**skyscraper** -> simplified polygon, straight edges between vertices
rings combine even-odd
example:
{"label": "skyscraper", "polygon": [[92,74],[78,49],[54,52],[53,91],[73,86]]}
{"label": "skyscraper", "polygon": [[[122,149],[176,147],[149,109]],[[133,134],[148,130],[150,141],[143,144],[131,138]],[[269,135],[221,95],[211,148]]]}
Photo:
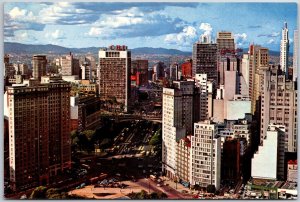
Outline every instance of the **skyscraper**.
{"label": "skyscraper", "polygon": [[115,97],[117,101],[124,105],[124,111],[128,111],[129,106],[130,92],[130,85],[131,51],[127,50],[127,46],[122,46],[119,45],[115,46],[111,46],[107,49],[100,49],[99,54],[99,65],[100,71],[99,86],[100,96],[101,100],[106,100],[112,97]]}
{"label": "skyscraper", "polygon": [[293,59],[293,81],[296,81],[297,80],[298,66],[298,57],[299,41],[298,30],[294,30],[294,44]]}
{"label": "skyscraper", "polygon": [[197,42],[193,45],[193,54],[192,63],[193,61],[192,69],[193,77],[197,74],[207,74],[207,78],[210,80],[214,80],[213,81],[216,85],[218,81],[218,77],[217,52],[217,44],[211,42],[206,40],[201,40],[203,41]]}
{"label": "skyscraper", "polygon": [[177,81],[172,88],[163,88],[163,112],[162,129],[162,152],[163,172],[169,177],[174,179],[176,177],[177,169],[177,143],[180,139],[185,137],[187,133],[192,133],[193,127],[193,116],[192,118],[193,110],[193,103],[194,81]]}
{"label": "skyscraper", "polygon": [[52,80],[48,83],[31,86],[22,85],[9,87],[7,89],[7,99],[9,123],[9,153],[10,179],[11,185],[14,190],[24,189],[30,187],[41,185],[45,185],[49,183],[50,178],[67,169],[71,168],[71,152],[70,131],[69,127],[70,123],[70,84],[66,82]]}
{"label": "skyscraper", "polygon": [[34,55],[32,59],[33,76],[35,79],[40,80],[41,80],[41,76],[45,76],[46,74],[46,70],[47,60],[45,55]]}
{"label": "skyscraper", "polygon": [[80,74],[80,70],[79,59],[74,58],[73,54],[70,51],[70,54],[62,57],[60,58],[61,74],[61,75],[66,76],[76,75],[81,76]]}
{"label": "skyscraper", "polygon": [[279,71],[278,67],[272,66],[271,69],[263,70],[263,77],[261,85],[262,86],[261,93],[261,132],[260,131],[261,143],[265,137],[266,132],[269,124],[273,124],[284,125],[286,129],[285,132],[285,145],[284,147],[286,152],[297,152],[297,90],[295,90],[295,86],[294,82],[286,79],[284,74]]}
{"label": "skyscraper", "polygon": [[235,49],[234,37],[232,32],[228,32],[222,31],[217,33],[217,44],[218,52],[222,55],[226,53],[227,52],[233,52]]}
{"label": "skyscraper", "polygon": [[286,78],[288,78],[288,66],[289,48],[289,42],[288,33],[287,22],[284,22],[284,26],[282,30],[282,36],[280,46],[280,62],[281,70],[286,73],[285,74]]}

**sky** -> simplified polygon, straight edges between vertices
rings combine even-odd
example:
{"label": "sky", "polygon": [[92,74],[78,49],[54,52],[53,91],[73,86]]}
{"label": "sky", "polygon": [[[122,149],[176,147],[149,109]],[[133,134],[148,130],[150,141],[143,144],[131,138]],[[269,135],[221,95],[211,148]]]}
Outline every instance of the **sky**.
{"label": "sky", "polygon": [[138,47],[171,48],[186,51],[192,51],[192,44],[199,40],[201,34],[210,34],[214,40],[218,31],[229,31],[234,33],[235,41],[238,47],[247,48],[251,42],[276,51],[280,50],[281,31],[285,20],[288,24],[291,52],[293,44],[293,32],[297,27],[297,3],[200,3],[192,2],[188,3],[170,2],[165,3],[159,2],[154,3],[146,2],[125,3],[75,2],[48,2],[44,3],[36,2],[26,3],[22,2],[4,3],[4,42],[17,42],[27,44],[53,44],[71,48],[94,47],[103,47],[111,45],[127,45],[129,49]]}

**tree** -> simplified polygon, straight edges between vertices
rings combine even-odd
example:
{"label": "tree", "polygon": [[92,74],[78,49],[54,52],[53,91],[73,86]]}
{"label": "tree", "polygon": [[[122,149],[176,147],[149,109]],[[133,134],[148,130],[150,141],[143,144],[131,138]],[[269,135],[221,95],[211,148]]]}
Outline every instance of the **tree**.
{"label": "tree", "polygon": [[166,193],[162,192],[159,192],[158,195],[158,199],[166,199],[168,197]]}
{"label": "tree", "polygon": [[31,194],[29,198],[30,199],[46,199],[46,192],[47,188],[43,186],[38,186],[40,187],[36,187]]}
{"label": "tree", "polygon": [[162,140],[161,129],[160,129],[157,131],[156,132],[152,138],[150,139],[149,144],[153,146],[156,145],[161,144]]}
{"label": "tree", "polygon": [[208,185],[207,188],[207,192],[210,193],[215,193],[216,191],[215,185]]}
{"label": "tree", "polygon": [[46,193],[46,198],[49,199],[63,199],[67,197],[65,193],[60,193],[57,189],[53,188],[51,188],[47,190]]}
{"label": "tree", "polygon": [[200,190],[200,186],[197,184],[194,185],[194,190]]}

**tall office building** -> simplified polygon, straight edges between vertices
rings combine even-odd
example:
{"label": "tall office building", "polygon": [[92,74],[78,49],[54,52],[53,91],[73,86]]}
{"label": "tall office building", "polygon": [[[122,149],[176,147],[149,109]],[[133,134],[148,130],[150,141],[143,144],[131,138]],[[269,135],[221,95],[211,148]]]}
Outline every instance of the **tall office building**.
{"label": "tall office building", "polygon": [[191,158],[190,163],[190,183],[193,185],[197,184],[201,187],[205,188],[209,185],[214,185],[218,191],[220,187],[221,169],[221,138],[216,136],[218,132],[218,125],[213,123],[209,120],[208,120],[204,122],[199,122],[194,124],[194,136],[191,137],[191,150],[190,154]]}
{"label": "tall office building", "polygon": [[177,156],[178,154],[177,163],[177,177],[180,182],[180,180],[184,183],[189,183],[190,177],[190,160],[191,140],[191,136],[186,136],[188,137],[183,138],[178,142],[177,149]]}
{"label": "tall office building", "polygon": [[32,59],[33,76],[35,79],[40,80],[41,80],[41,76],[45,76],[46,74],[46,68],[47,62],[46,55],[34,55]]}
{"label": "tall office building", "polygon": [[163,62],[159,62],[157,63],[153,66],[153,79],[154,81],[158,80],[162,80],[165,76],[164,74],[166,73],[164,72],[166,67],[166,66]]}
{"label": "tall office building", "polygon": [[225,75],[225,71],[236,71],[240,72],[240,59],[234,55],[228,55],[224,56],[220,56],[218,62],[218,85],[216,86],[224,85]]}
{"label": "tall office building", "polygon": [[284,22],[284,26],[282,30],[282,36],[280,46],[280,63],[281,69],[284,73],[285,71],[286,78],[288,78],[288,66],[289,48],[289,42],[288,33],[287,22]]}
{"label": "tall office building", "polygon": [[253,155],[252,161],[251,174],[252,178],[260,179],[283,180],[284,178],[284,159],[285,155],[284,150],[284,135],[285,127],[281,125],[274,125],[270,124],[264,135],[265,137],[262,143],[259,147],[257,152]]}
{"label": "tall office building", "polygon": [[273,124],[284,125],[286,129],[285,132],[285,152],[297,152],[297,92],[296,88],[295,83],[291,81],[286,79],[284,74],[275,66],[271,66],[271,68],[263,71],[262,89],[261,112],[261,143],[265,137],[266,132],[269,124]]}
{"label": "tall office building", "polygon": [[216,85],[218,81],[218,77],[217,50],[217,44],[215,43],[211,43],[211,42],[207,40],[203,40],[199,42],[196,42],[193,46],[193,52],[192,63],[193,61],[192,69],[193,77],[197,74],[207,74],[207,78],[210,80],[214,80],[213,81]]}
{"label": "tall office building", "polygon": [[196,74],[195,77],[195,84],[197,88],[196,90],[194,102],[194,122],[203,121],[208,119],[213,116],[212,115],[212,97],[213,85],[211,81],[208,81],[207,76],[206,74]]}
{"label": "tall office building", "polygon": [[131,75],[136,76],[136,82],[137,86],[146,85],[148,84],[148,60],[135,59],[137,60],[132,60],[131,65]]}
{"label": "tall office building", "polygon": [[186,60],[181,66],[181,70],[183,78],[192,78],[192,60],[190,59]]}
{"label": "tall office building", "polygon": [[193,128],[193,103],[194,81],[178,81],[173,83],[173,88],[163,88],[163,97],[162,134],[162,153],[163,171],[168,177],[172,178],[176,178],[177,168],[177,142],[181,139],[185,137],[187,133],[191,135]]}
{"label": "tall office building", "polygon": [[222,31],[224,32],[218,32],[217,35],[217,48],[220,55],[224,55],[227,52],[231,52],[231,53],[235,51],[235,46],[233,33],[232,32],[228,32]]}
{"label": "tall office building", "polygon": [[74,58],[73,54],[70,51],[70,54],[62,57],[60,58],[60,62],[61,70],[60,74],[64,76],[70,76],[74,75],[81,76],[80,74],[80,70],[79,59]]}
{"label": "tall office building", "polygon": [[70,91],[71,87],[69,83],[52,79],[50,79],[48,83],[44,83],[31,86],[21,85],[13,86],[7,88],[7,102],[9,122],[9,155],[10,177],[11,186],[15,190],[25,189],[25,188],[48,184],[52,177],[65,170],[71,168],[71,151],[70,132],[69,128],[70,124]]}
{"label": "tall office building", "polygon": [[296,81],[297,80],[298,68],[298,57],[299,41],[299,35],[298,30],[294,30],[294,44],[293,59],[293,81]]}
{"label": "tall office building", "polygon": [[116,97],[117,101],[124,105],[124,111],[128,111],[129,107],[129,101],[131,93],[130,92],[130,86],[131,52],[127,48],[127,46],[122,46],[119,45],[115,46],[111,46],[107,49],[100,49],[99,54],[99,60],[100,76],[99,81],[100,99],[105,100],[109,99],[112,97]]}
{"label": "tall office building", "polygon": [[249,56],[249,95],[251,99],[251,112],[253,115],[256,111],[256,113],[260,113],[259,98],[260,98],[261,86],[260,87],[262,77],[261,72],[260,70],[267,69],[269,65],[269,52],[267,48],[265,48],[258,46],[254,45],[250,45]]}

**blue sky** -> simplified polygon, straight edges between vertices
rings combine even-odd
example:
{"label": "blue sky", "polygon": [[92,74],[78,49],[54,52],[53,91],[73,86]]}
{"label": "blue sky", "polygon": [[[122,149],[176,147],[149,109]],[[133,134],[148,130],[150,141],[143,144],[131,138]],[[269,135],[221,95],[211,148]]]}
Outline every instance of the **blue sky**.
{"label": "blue sky", "polygon": [[273,50],[279,51],[281,35],[281,30],[285,20],[288,24],[290,41],[293,46],[293,31],[297,26],[297,5],[293,3],[182,3],[175,2],[161,3],[118,3],[82,2],[26,3],[17,2],[4,4],[4,42],[17,42],[29,44],[53,44],[68,47],[101,47],[113,44],[128,45],[129,48],[144,47],[156,47],[173,48],[185,51],[191,51],[193,43],[197,41],[201,34],[210,34],[214,39],[218,31],[230,31],[234,33],[238,47],[248,47],[250,43],[259,44]]}

